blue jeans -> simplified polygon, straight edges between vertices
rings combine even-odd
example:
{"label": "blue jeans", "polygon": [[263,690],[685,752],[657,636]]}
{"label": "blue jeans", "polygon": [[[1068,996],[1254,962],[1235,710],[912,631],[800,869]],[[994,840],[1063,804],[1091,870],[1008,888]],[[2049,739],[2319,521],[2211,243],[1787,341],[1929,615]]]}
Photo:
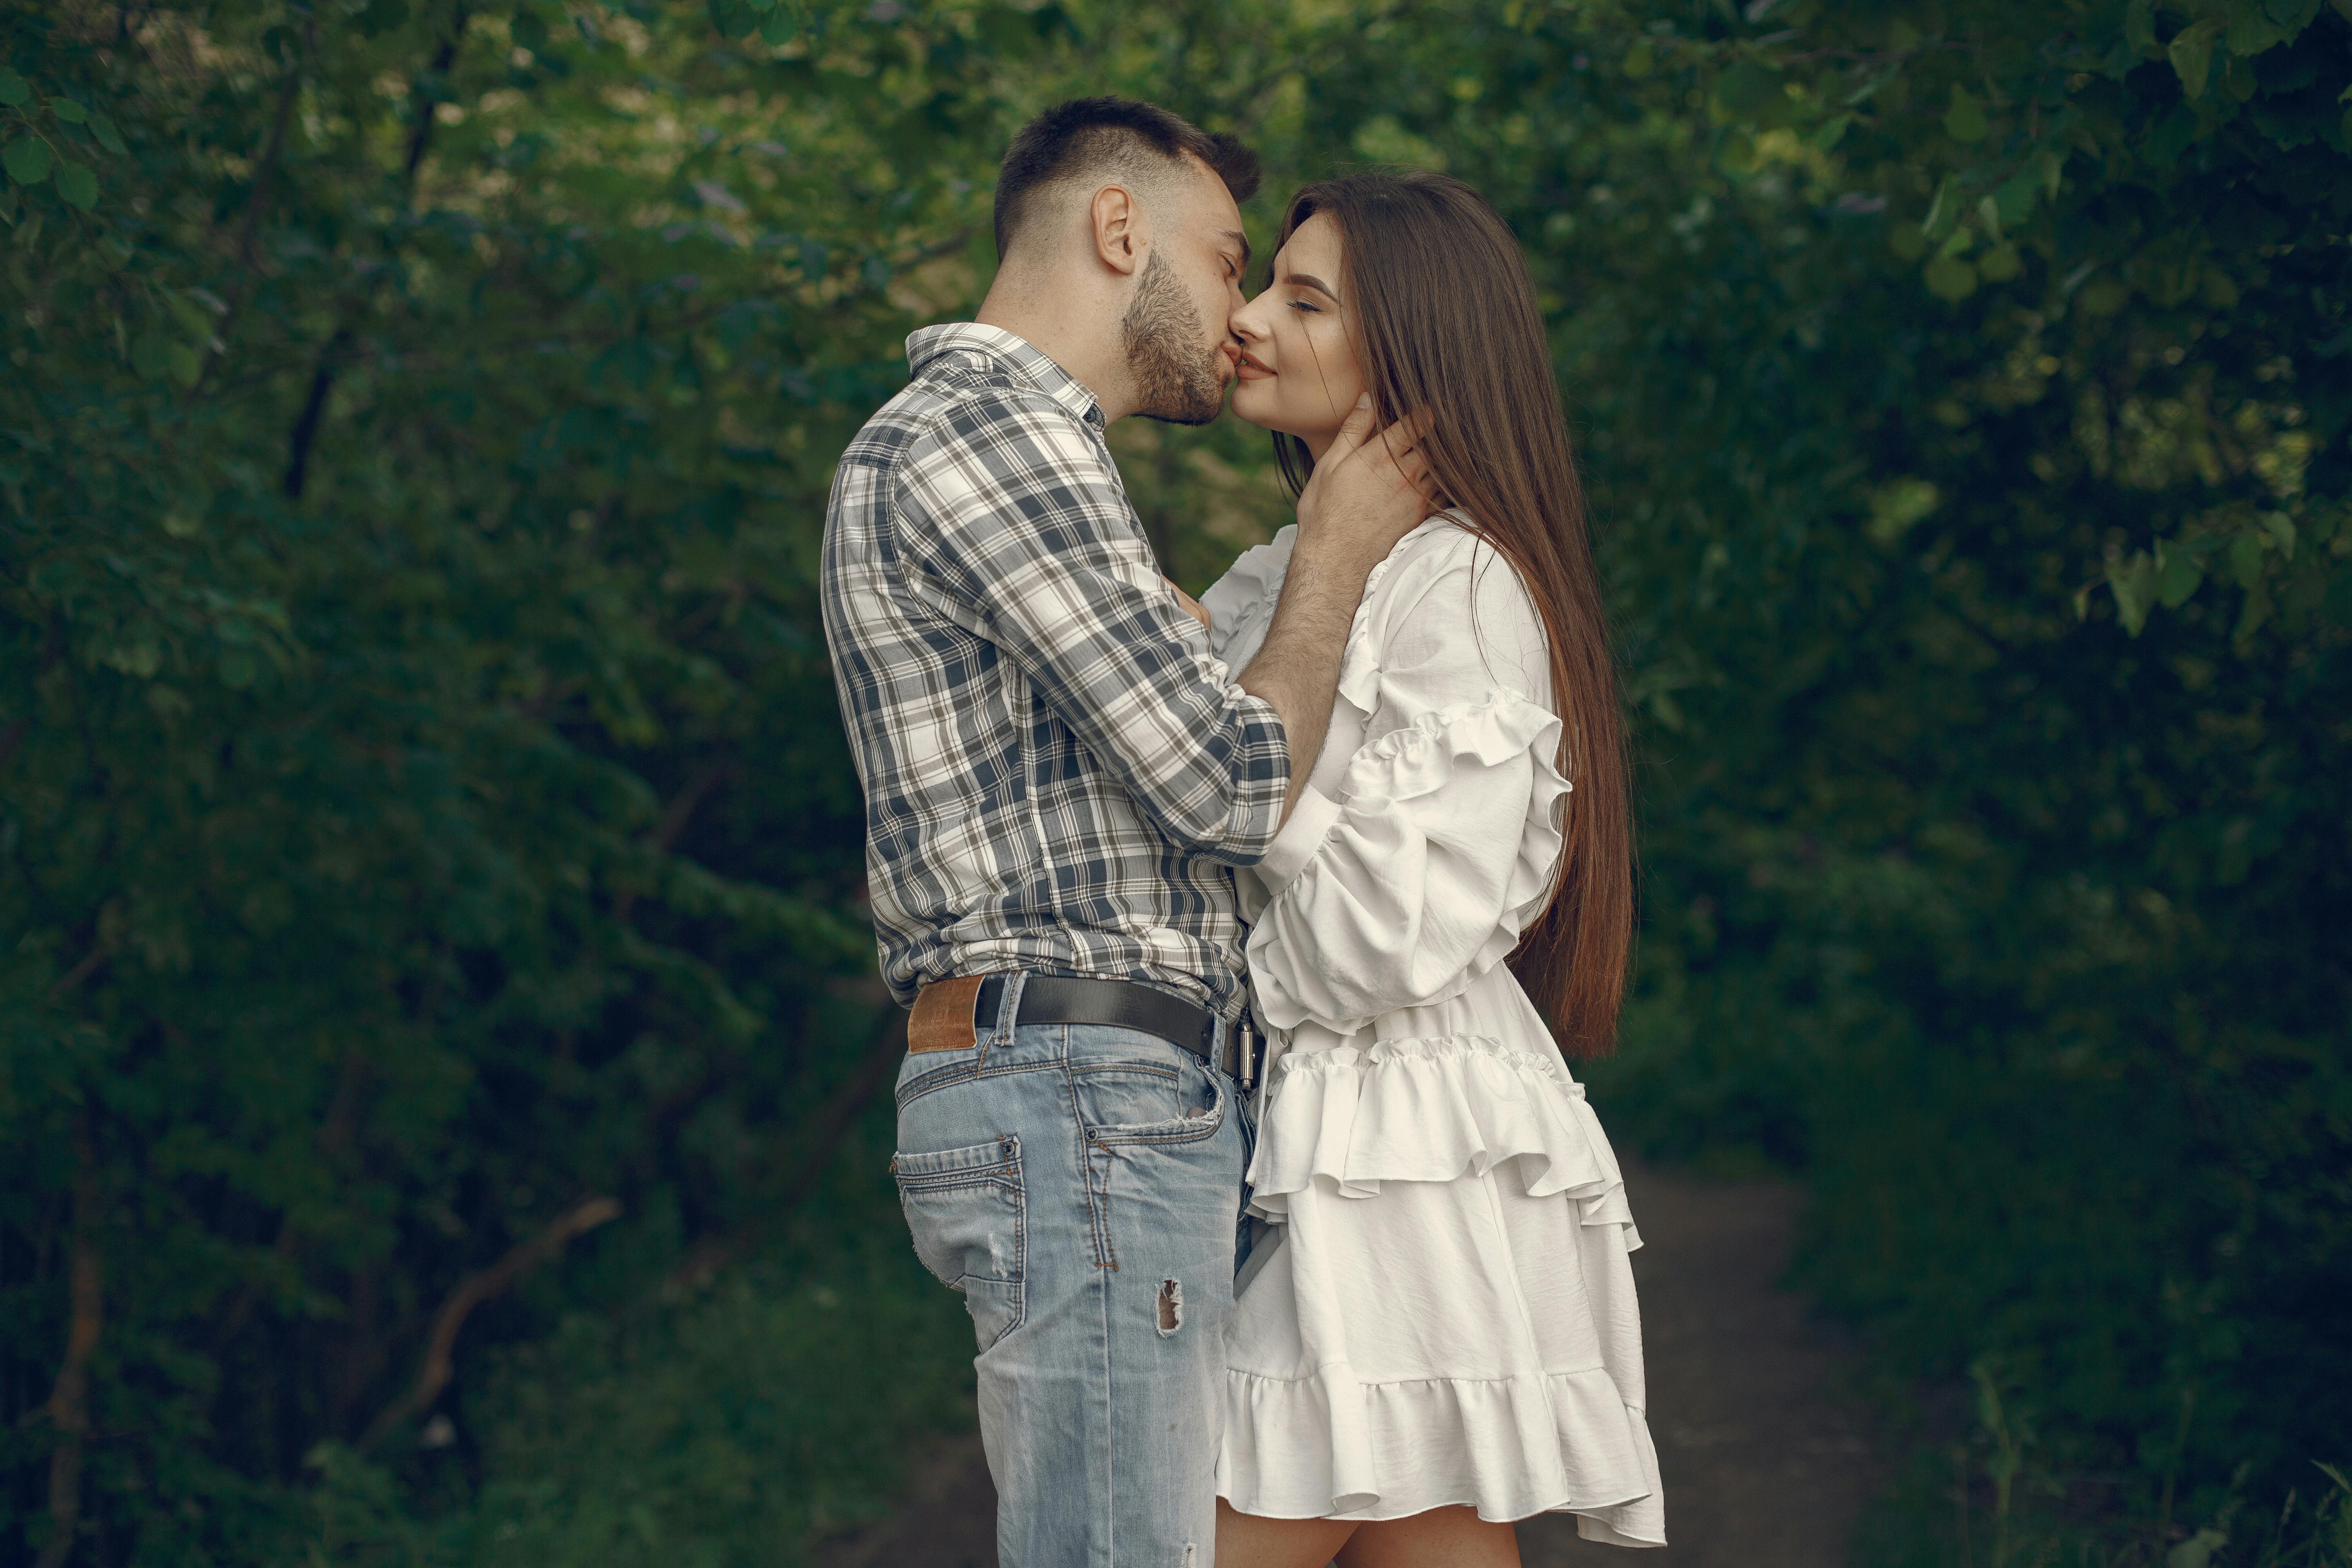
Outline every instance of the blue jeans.
{"label": "blue jeans", "polygon": [[1235,1229],[1244,1160],[1238,1089],[1189,1051],[1147,1033],[1092,1025],[1010,1026],[1022,986],[1016,977],[972,1050],[909,1055],[898,1077],[898,1152],[892,1164],[919,1258],[938,1279],[963,1294],[975,1331],[982,1436],[999,1495],[998,1547],[1001,1568],[1213,1568],[1215,1462],[1222,1436],[1224,1323],[1231,1308]]}

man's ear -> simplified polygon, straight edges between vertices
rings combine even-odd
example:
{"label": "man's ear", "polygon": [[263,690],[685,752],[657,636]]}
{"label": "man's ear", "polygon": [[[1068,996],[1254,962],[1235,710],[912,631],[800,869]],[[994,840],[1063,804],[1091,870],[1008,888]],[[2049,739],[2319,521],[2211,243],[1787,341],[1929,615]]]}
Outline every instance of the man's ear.
{"label": "man's ear", "polygon": [[1096,192],[1089,207],[1090,226],[1096,257],[1104,265],[1119,275],[1131,276],[1141,269],[1151,244],[1150,223],[1135,194],[1121,184],[1108,184]]}

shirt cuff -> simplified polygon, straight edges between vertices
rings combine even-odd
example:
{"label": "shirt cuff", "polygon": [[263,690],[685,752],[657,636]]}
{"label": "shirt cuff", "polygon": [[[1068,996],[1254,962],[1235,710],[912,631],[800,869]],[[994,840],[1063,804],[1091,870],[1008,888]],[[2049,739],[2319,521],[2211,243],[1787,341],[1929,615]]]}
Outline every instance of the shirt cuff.
{"label": "shirt cuff", "polygon": [[1342,814],[1341,806],[1309,785],[1303,787],[1296,805],[1255,868],[1271,894],[1278,894],[1305,868]]}

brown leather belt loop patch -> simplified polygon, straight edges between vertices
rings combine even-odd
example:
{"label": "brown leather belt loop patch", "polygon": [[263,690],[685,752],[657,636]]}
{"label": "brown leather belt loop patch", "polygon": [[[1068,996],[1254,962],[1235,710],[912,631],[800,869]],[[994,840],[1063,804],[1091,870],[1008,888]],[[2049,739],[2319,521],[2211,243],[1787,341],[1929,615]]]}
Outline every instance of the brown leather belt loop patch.
{"label": "brown leather belt loop patch", "polygon": [[908,1054],[975,1049],[977,1043],[974,1013],[978,994],[987,975],[971,974],[932,983],[921,990],[912,1010],[908,1026]]}

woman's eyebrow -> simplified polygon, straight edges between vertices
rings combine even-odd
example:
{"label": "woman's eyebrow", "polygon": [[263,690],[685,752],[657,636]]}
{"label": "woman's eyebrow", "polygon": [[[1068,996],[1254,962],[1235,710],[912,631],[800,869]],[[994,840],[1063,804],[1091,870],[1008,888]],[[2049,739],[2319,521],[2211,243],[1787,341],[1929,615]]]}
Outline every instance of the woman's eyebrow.
{"label": "woman's eyebrow", "polygon": [[1313,289],[1324,294],[1336,304],[1339,302],[1336,291],[1315,276],[1297,272],[1292,272],[1281,280],[1295,286]]}

